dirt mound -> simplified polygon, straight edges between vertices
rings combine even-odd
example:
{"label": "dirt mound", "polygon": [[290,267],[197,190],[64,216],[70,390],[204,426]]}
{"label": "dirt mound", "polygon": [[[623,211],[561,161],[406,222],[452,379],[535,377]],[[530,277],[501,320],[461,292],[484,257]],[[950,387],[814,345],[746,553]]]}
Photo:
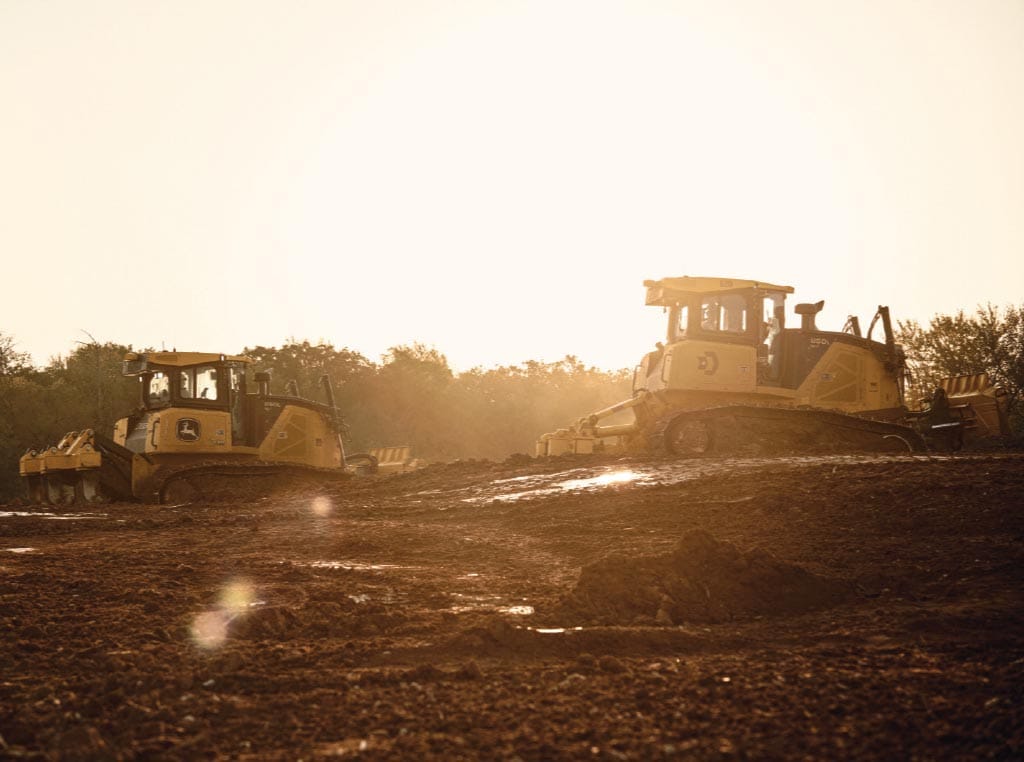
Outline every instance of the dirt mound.
{"label": "dirt mound", "polygon": [[583,567],[576,587],[557,607],[560,616],[592,624],[619,624],[642,623],[667,625],[693,623],[716,623],[769,615],[796,614],[836,604],[848,595],[849,587],[845,583],[815,575],[798,565],[781,561],[765,550],[740,551],[733,544],[719,541],[706,531],[693,530],[685,534],[671,553],[633,558],[613,556]]}

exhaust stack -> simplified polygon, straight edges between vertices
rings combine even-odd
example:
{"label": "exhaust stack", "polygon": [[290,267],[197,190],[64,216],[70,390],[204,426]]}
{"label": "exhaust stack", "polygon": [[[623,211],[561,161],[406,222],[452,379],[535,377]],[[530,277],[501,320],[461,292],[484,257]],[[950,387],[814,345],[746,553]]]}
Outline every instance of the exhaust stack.
{"label": "exhaust stack", "polygon": [[267,370],[262,372],[257,372],[253,375],[256,382],[259,396],[269,396],[269,389],[271,377],[271,373]]}
{"label": "exhaust stack", "polygon": [[795,311],[801,318],[801,330],[806,331],[816,331],[815,317],[822,309],[824,305],[824,299],[814,304],[806,303],[796,304]]}

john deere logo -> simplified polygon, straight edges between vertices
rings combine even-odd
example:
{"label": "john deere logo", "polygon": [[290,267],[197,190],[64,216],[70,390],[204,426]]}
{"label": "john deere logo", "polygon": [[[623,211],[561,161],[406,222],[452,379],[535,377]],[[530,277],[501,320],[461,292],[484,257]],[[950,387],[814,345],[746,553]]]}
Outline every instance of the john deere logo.
{"label": "john deere logo", "polygon": [[200,424],[196,419],[188,418],[183,418],[178,420],[176,426],[177,438],[186,442],[194,442],[200,440]]}
{"label": "john deere logo", "polygon": [[713,375],[717,372],[719,363],[716,352],[706,351],[703,357],[697,357],[697,364],[698,370],[704,371],[705,375]]}

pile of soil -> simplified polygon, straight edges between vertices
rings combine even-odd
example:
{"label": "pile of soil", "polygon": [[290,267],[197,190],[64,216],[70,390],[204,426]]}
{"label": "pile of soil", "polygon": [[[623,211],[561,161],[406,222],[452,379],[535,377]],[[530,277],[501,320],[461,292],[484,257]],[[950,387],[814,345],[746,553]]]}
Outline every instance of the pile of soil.
{"label": "pile of soil", "polygon": [[730,542],[720,542],[704,529],[687,532],[670,553],[637,557],[613,556],[585,566],[573,591],[561,601],[559,613],[587,624],[656,624],[668,626],[691,623],[720,623],[762,616],[804,613],[837,604],[847,597],[851,588],[845,583],[813,574],[801,566],[781,561],[763,548],[743,552]]}

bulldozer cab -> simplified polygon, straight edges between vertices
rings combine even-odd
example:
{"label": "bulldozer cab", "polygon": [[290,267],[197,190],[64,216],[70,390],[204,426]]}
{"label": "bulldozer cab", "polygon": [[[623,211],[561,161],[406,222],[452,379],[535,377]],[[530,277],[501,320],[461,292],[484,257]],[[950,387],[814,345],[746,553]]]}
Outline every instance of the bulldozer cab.
{"label": "bulldozer cab", "polygon": [[139,377],[141,390],[141,406],[146,411],[156,411],[168,408],[193,408],[199,410],[222,410],[230,413],[233,442],[245,442],[247,433],[245,406],[246,384],[245,369],[252,361],[247,357],[205,353],[154,352],[145,354],[129,353],[123,362],[123,375]]}
{"label": "bulldozer cab", "polygon": [[246,371],[253,361],[246,356],[205,353],[152,352],[126,354],[122,373],[140,378],[141,409],[116,424],[114,441],[133,452],[153,457],[177,456],[257,457],[264,461],[293,462],[311,466],[332,468],[344,466],[340,420],[333,402],[333,391],[328,389],[328,404],[296,396],[271,395],[269,372],[254,373],[255,390],[247,388]]}
{"label": "bulldozer cab", "polygon": [[644,282],[647,289],[646,304],[666,307],[669,317],[667,338],[669,342],[703,337],[753,345],[765,342],[773,333],[777,334],[784,325],[784,308],[786,294],[793,293],[792,287],[780,286],[745,280],[682,277]]}
{"label": "bulldozer cab", "polygon": [[[680,277],[644,282],[647,289],[646,304],[664,307],[668,316],[666,341],[670,345],[691,341],[695,346],[709,344],[709,349],[701,349],[706,367],[700,368],[706,376],[714,375],[719,354],[714,345],[725,346],[726,353],[739,358],[738,364],[753,381],[755,377],[763,383],[778,377],[780,364],[777,340],[785,325],[785,296],[793,291],[792,287],[745,280],[696,277]],[[658,348],[643,359],[634,382],[634,391],[656,388],[659,381],[650,377],[659,371],[667,371],[662,362],[665,347],[659,344]],[[756,366],[756,375],[750,371]]]}
{"label": "bulldozer cab", "polygon": [[123,362],[123,375],[139,377],[142,388],[142,405],[147,409],[158,409],[172,405],[223,406],[227,404],[231,391],[244,388],[245,367],[252,362],[248,357],[197,353],[154,353],[145,354],[129,353]]}

